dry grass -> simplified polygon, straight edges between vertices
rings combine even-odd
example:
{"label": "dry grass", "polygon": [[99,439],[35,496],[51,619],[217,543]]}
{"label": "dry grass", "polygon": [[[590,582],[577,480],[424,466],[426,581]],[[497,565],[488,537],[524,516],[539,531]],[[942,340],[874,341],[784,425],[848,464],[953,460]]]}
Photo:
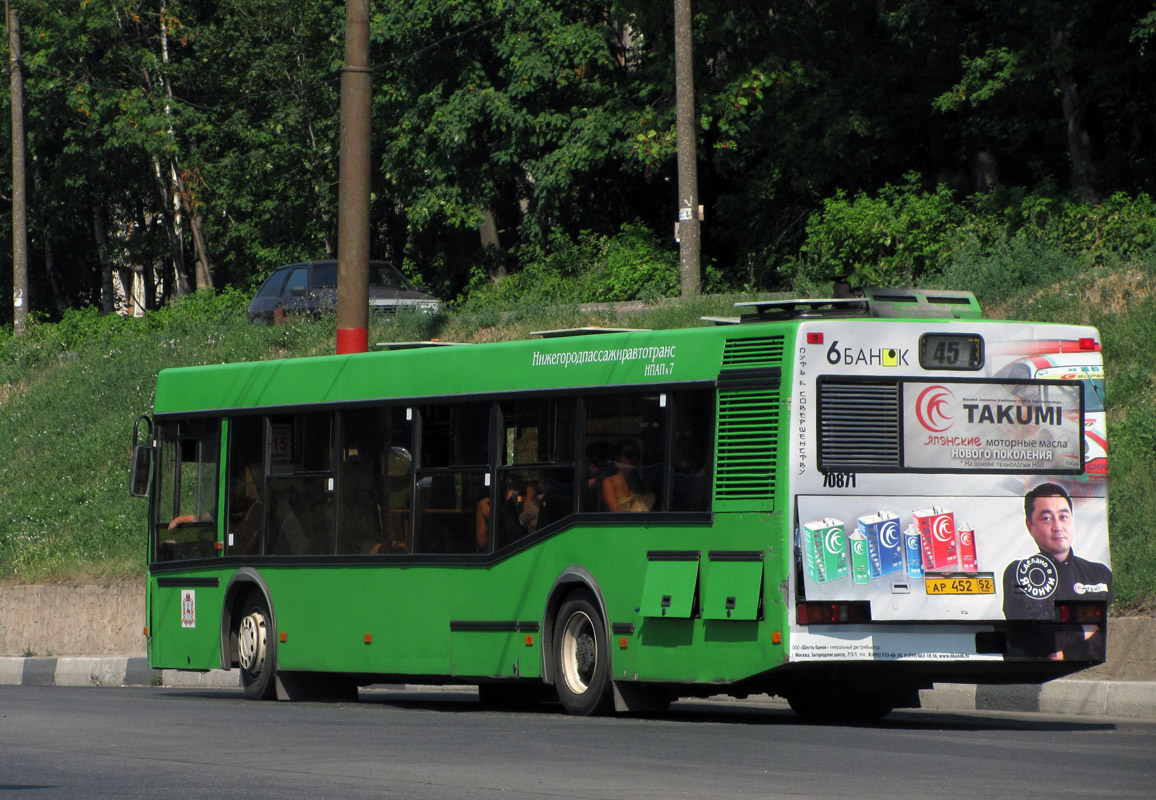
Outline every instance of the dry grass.
{"label": "dry grass", "polygon": [[1043,298],[1059,295],[1068,295],[1082,298],[1082,314],[1080,319],[1068,320],[1073,323],[1089,324],[1093,314],[1121,315],[1128,312],[1135,303],[1144,301],[1151,296],[1156,288],[1156,278],[1151,274],[1135,267],[1096,275],[1091,281],[1066,281],[1037,291],[1026,298],[1012,298],[984,306],[985,315],[997,319],[1007,319],[1032,306]]}
{"label": "dry grass", "polygon": [[1153,292],[1153,276],[1135,268],[1131,268],[1117,273],[1110,273],[1099,278],[1086,288],[1087,307],[1098,312],[1116,315],[1126,313],[1134,302],[1146,300]]}

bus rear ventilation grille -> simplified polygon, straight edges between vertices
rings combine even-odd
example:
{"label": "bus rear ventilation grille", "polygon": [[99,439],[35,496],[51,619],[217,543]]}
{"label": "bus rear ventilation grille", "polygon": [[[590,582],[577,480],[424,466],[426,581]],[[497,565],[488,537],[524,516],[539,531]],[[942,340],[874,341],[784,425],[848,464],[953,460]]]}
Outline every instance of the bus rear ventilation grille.
{"label": "bus rear ventilation grille", "polygon": [[899,386],[895,383],[881,384],[821,381],[818,386],[819,470],[826,471],[869,469],[894,469],[901,467]]}

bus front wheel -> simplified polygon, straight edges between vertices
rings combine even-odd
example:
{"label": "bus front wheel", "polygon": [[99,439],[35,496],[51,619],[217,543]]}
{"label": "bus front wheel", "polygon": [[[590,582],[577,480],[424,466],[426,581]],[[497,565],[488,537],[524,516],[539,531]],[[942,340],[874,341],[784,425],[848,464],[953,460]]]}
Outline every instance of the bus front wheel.
{"label": "bus front wheel", "polygon": [[609,652],[603,620],[595,605],[586,595],[574,595],[564,603],[559,612],[554,630],[553,663],[556,690],[560,701],[567,712],[583,716],[608,712],[610,704]]}
{"label": "bus front wheel", "polygon": [[242,682],[246,695],[252,699],[263,700],[272,699],[276,692],[274,677],[276,660],[275,638],[271,638],[272,619],[268,604],[262,594],[255,592],[246,599],[237,630],[238,651]]}

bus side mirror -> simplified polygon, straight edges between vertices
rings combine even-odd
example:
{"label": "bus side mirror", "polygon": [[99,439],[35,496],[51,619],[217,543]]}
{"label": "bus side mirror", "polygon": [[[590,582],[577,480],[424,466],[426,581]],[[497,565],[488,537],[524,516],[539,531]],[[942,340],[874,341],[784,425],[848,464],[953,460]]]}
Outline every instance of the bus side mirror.
{"label": "bus side mirror", "polygon": [[[130,474],[129,486],[131,496],[138,497],[147,497],[151,480],[153,424],[149,417],[142,415],[135,420],[133,431],[133,453]],[[140,428],[143,421],[147,431],[145,435],[146,444],[140,444]]]}
{"label": "bus side mirror", "polygon": [[130,476],[130,494],[135,497],[147,497],[150,483],[152,460],[152,448],[147,445],[138,445],[134,447]]}

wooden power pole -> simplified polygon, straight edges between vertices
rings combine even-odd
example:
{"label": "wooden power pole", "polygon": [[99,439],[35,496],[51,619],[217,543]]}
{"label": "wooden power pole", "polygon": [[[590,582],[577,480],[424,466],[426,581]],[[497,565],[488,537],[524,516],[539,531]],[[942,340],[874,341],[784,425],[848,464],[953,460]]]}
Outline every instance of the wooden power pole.
{"label": "wooden power pole", "polygon": [[345,63],[341,74],[340,105],[341,131],[339,181],[337,326],[336,352],[340,354],[368,351],[368,279],[370,183],[369,179],[371,132],[371,72],[369,68],[369,0],[346,0],[346,44]]}
{"label": "wooden power pole", "polygon": [[26,328],[28,296],[25,148],[26,144],[23,115],[23,80],[20,30],[17,10],[5,4],[9,36],[10,52],[9,56],[12,132],[12,220],[13,250],[13,335],[21,335]]}
{"label": "wooden power pole", "polygon": [[680,280],[682,297],[701,294],[701,232],[697,178],[697,128],[695,112],[695,98],[693,77],[691,0],[674,0],[675,20],[675,72],[677,161],[679,199],[678,208],[678,224],[680,251]]}

